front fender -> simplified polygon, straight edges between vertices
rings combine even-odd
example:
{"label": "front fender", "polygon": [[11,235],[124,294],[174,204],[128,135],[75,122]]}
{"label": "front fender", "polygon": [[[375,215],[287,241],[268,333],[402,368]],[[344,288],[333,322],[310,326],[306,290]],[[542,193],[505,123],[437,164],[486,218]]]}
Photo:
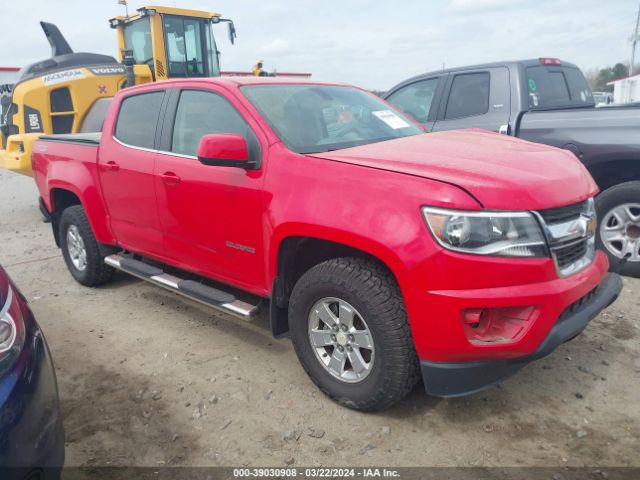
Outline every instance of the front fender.
{"label": "front fender", "polygon": [[279,253],[283,242],[288,238],[295,237],[306,237],[335,243],[364,252],[376,258],[386,265],[396,278],[400,278],[404,272],[405,268],[402,260],[392,249],[368,236],[360,235],[350,231],[323,225],[298,222],[290,222],[279,225],[274,230],[268,256],[268,270],[271,282],[277,275]]}
{"label": "front fender", "polygon": [[305,157],[278,150],[277,155],[271,155],[265,182],[265,218],[266,284],[271,286],[278,273],[278,257],[283,240],[290,237],[309,237],[341,244],[366,253],[384,263],[395,276],[403,292],[410,291],[406,274],[439,250],[426,226],[421,210],[423,205],[448,206],[470,209],[478,208],[478,203],[460,188],[444,183],[411,175],[311,157]]}

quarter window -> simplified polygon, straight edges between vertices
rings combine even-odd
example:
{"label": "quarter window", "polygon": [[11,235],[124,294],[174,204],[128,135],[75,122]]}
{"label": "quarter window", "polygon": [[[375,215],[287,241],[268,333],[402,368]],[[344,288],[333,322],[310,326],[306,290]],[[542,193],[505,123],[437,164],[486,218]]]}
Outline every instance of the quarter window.
{"label": "quarter window", "polygon": [[229,102],[221,96],[212,92],[192,90],[186,90],[181,93],[177,109],[172,138],[172,152],[185,155],[196,156],[200,140],[205,134],[228,133],[236,133],[242,135],[247,140],[251,154],[252,147],[256,144],[257,140],[243,118]]}
{"label": "quarter window", "polygon": [[480,73],[461,74],[454,77],[446,109],[445,118],[449,120],[488,113],[489,106],[490,76],[488,72],[478,72]]}
{"label": "quarter window", "polygon": [[438,84],[438,78],[433,78],[413,83],[393,93],[387,100],[397,106],[404,112],[412,117],[416,120],[422,123],[427,123],[432,104],[435,91]]}
{"label": "quarter window", "polygon": [[122,142],[128,145],[151,149],[154,149],[156,128],[159,116],[161,106],[164,95],[164,91],[155,91],[153,92],[130,96],[125,98],[121,103],[115,130],[115,137]]}

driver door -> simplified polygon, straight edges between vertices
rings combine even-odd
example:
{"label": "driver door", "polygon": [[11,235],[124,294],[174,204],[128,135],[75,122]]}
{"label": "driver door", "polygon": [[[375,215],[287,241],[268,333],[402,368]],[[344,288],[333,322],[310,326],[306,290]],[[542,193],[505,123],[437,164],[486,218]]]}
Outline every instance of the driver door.
{"label": "driver door", "polygon": [[263,169],[246,170],[239,168],[203,165],[196,157],[201,136],[213,133],[239,133],[247,140],[250,155],[261,164],[262,148],[259,138],[261,132],[240,113],[241,106],[236,104],[221,91],[209,86],[195,89],[191,83],[189,89],[173,90],[163,129],[163,144],[156,160],[155,175],[156,190],[166,253],[175,263],[183,268],[241,287],[263,285],[265,280],[263,241],[263,199],[262,195]]}

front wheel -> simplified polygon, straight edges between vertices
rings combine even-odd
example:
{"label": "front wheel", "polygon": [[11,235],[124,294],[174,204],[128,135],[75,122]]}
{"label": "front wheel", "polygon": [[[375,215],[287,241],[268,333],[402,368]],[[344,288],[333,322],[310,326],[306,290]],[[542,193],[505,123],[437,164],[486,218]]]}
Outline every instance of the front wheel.
{"label": "front wheel", "polygon": [[295,350],[303,367],[314,383],[326,394],[341,404],[358,410],[371,411],[387,408],[403,398],[414,388],[419,378],[419,367],[403,300],[395,279],[382,267],[372,262],[357,258],[337,258],[314,266],[299,279],[292,292],[289,309],[289,324]]}
{"label": "front wheel", "polygon": [[104,263],[105,256],[111,253],[110,248],[98,243],[94,235],[82,206],[75,205],[65,209],[60,217],[59,228],[59,237],[64,260],[73,278],[83,285],[93,287],[101,285],[109,281],[115,270]]}
{"label": "front wheel", "polygon": [[640,277],[640,182],[636,181],[619,184],[606,190],[596,198],[596,205],[599,221],[599,228],[597,240],[597,246],[607,253],[612,271],[616,269],[622,259],[628,255],[628,260],[619,273],[627,275]]}

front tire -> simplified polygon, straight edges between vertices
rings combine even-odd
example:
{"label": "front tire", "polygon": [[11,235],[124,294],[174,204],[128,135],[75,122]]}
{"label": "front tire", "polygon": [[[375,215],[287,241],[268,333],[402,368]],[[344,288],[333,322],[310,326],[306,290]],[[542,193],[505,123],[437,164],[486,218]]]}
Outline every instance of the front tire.
{"label": "front tire", "polygon": [[596,206],[599,222],[597,241],[597,247],[603,250],[608,256],[611,269],[615,270],[624,256],[630,253],[630,257],[620,272],[625,275],[640,277],[640,182],[634,181],[620,184],[606,190],[596,197]]}
{"label": "front tire", "polygon": [[115,270],[104,263],[104,258],[111,253],[111,249],[97,242],[82,206],[75,205],[65,209],[60,217],[59,230],[60,243],[64,259],[68,269],[76,281],[85,286],[94,287],[101,285],[109,281]]}
{"label": "front tire", "polygon": [[393,276],[379,264],[358,258],[339,258],[326,261],[310,269],[298,280],[291,295],[289,309],[289,324],[295,351],[303,367],[313,382],[328,396],[343,405],[357,410],[372,411],[385,409],[402,399],[414,388],[419,379],[419,365],[401,293]]}

